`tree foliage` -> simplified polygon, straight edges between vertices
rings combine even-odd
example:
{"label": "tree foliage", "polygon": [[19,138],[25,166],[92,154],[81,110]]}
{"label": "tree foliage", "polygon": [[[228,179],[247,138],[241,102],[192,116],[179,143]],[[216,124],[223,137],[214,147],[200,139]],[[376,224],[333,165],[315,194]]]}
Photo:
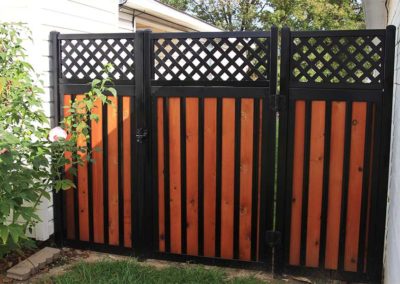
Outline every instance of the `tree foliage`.
{"label": "tree foliage", "polygon": [[311,30],[350,29],[357,29],[364,28],[364,18],[361,1],[359,0],[190,0],[161,0],[161,2],[168,4],[176,8],[189,13],[224,30],[261,30],[269,29],[273,24],[279,27],[286,26],[298,30]]}

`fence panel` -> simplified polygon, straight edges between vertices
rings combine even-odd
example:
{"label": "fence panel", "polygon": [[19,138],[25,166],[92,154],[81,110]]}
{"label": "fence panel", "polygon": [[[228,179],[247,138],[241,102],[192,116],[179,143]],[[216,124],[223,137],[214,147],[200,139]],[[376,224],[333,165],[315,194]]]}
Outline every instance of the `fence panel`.
{"label": "fence panel", "polygon": [[[96,78],[101,78],[105,64],[112,62],[114,67],[110,74],[118,93],[117,98],[107,94],[113,105],[103,106],[100,101],[95,102],[96,107],[93,112],[99,116],[98,122],[92,121],[91,126],[90,140],[80,139],[79,145],[89,145],[94,150],[92,161],[85,161],[83,165],[76,166],[76,176],[71,176],[78,189],[71,189],[56,196],[58,220],[58,236],[61,236],[65,245],[132,254],[132,218],[134,209],[132,203],[136,187],[132,177],[134,166],[133,151],[135,147],[135,140],[131,139],[134,134],[134,63],[134,34],[125,34],[67,35],[53,34],[54,48],[54,54],[57,58],[54,68],[55,82],[58,94],[55,98],[59,103],[56,109],[56,118],[60,119],[70,113],[68,107],[71,103],[82,101],[84,94],[90,88],[87,83]],[[66,153],[67,157],[71,157],[71,153]]]}
{"label": "fence panel", "polygon": [[278,188],[280,192],[277,217],[278,227],[283,235],[280,268],[301,273],[320,273],[347,280],[378,280],[381,275],[387,182],[385,171],[388,167],[388,160],[382,160],[389,150],[385,145],[390,141],[390,120],[386,114],[391,113],[392,82],[393,70],[391,61],[393,57],[393,28],[389,26],[387,30],[296,32],[282,29],[281,94],[285,99],[287,109],[280,113],[280,159]]}
{"label": "fence panel", "polygon": [[114,63],[110,74],[119,95],[110,98],[114,106],[102,106],[99,101],[94,111],[99,117],[99,122],[92,122],[89,142],[82,139],[77,143],[101,149],[93,153],[93,160],[76,167],[77,176],[70,176],[78,188],[55,195],[55,233],[60,244],[139,256],[269,268],[274,264],[278,272],[317,273],[348,281],[379,280],[382,269],[392,98],[394,47],[394,27],[383,30],[295,32],[282,29],[280,95],[276,95],[278,42],[277,28],[269,32],[173,33],[153,34],[149,31],[139,31],[134,34],[52,34],[55,114],[57,120],[68,114],[68,105],[81,100],[90,87],[87,82],[101,77],[104,63]]}

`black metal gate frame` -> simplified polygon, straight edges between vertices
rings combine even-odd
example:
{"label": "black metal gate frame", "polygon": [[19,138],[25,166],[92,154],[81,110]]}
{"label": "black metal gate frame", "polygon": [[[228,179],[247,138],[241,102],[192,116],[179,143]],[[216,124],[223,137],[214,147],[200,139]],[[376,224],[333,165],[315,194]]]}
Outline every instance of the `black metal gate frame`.
{"label": "black metal gate frame", "polygon": [[[138,256],[142,258],[153,257],[243,267],[269,268],[274,265],[277,272],[290,271],[304,274],[317,273],[332,276],[336,278],[362,280],[377,280],[381,277],[385,222],[389,162],[391,111],[393,87],[394,49],[395,32],[393,27],[388,27],[386,31],[292,32],[284,27],[281,38],[280,95],[276,95],[278,38],[277,29],[273,27],[270,33],[260,32],[185,33],[152,34],[148,31],[138,31],[134,34],[61,34],[57,32],[51,32],[52,50],[52,79],[54,90],[54,113],[56,122],[62,118],[62,96],[67,93],[74,94],[88,92],[87,79],[61,80],[60,40],[114,39],[134,39],[135,66],[134,79],[123,78],[114,82],[119,95],[126,94],[133,98],[131,108],[135,114],[132,124],[132,173],[136,190],[132,191],[132,250],[119,246],[96,244],[91,241],[87,242],[66,240],[64,236],[64,217],[63,193],[54,194],[54,205],[55,237],[58,244],[76,247]],[[264,253],[265,257],[259,262],[251,262],[160,253],[155,252],[157,245],[157,208],[157,180],[151,176],[157,172],[156,141],[154,127],[156,122],[155,109],[155,93],[167,85],[178,91],[191,84],[184,82],[159,82],[152,80],[154,57],[152,41],[158,37],[189,38],[194,37],[244,37],[267,36],[271,37],[270,71],[270,80],[258,82],[200,82],[197,86],[199,97],[206,97],[205,88],[212,86],[227,86],[243,88],[250,87],[260,87],[266,90],[263,102],[265,110],[269,109],[267,123],[263,123],[262,136],[273,138],[261,143],[268,149],[262,153],[262,167],[269,173],[278,170],[278,179],[276,197],[276,211],[264,202],[260,212],[266,212],[260,215],[260,256]],[[317,95],[321,100],[334,98],[347,101],[357,100],[358,95],[353,92],[350,85],[341,85],[342,89],[329,85],[316,88],[308,84],[298,85],[291,83],[291,45],[292,35],[326,36],[330,33],[345,36],[376,34],[384,33],[385,41],[384,86],[377,88],[382,90],[382,101],[378,103],[381,109],[381,135],[377,145],[382,149],[379,164],[375,166],[380,176],[375,182],[380,189],[373,198],[372,215],[374,227],[370,227],[369,235],[376,246],[369,248],[368,255],[372,254],[377,257],[369,259],[368,266],[377,268],[366,276],[361,273],[349,273],[341,270],[337,272],[286,266],[288,229],[290,217],[290,176],[286,170],[291,162],[287,148],[293,141],[288,132],[288,126],[293,124],[293,115],[288,114],[293,111],[291,93],[295,91],[307,98],[315,96],[322,88],[325,94],[327,90],[338,95]],[[267,179],[264,174],[262,180],[261,200],[274,201],[274,178]],[[275,116],[279,112],[279,144],[275,145],[275,135],[264,135],[271,131],[275,132]],[[275,165],[275,146],[279,148],[277,169]],[[275,249],[275,260],[272,265],[269,259]],[[175,92],[166,92],[163,96],[176,96]],[[93,231],[91,227],[90,238],[93,239]],[[232,96],[240,99],[241,94]],[[92,218],[88,224],[94,224]],[[154,206],[144,206],[150,203]],[[143,228],[140,232],[136,228]]]}

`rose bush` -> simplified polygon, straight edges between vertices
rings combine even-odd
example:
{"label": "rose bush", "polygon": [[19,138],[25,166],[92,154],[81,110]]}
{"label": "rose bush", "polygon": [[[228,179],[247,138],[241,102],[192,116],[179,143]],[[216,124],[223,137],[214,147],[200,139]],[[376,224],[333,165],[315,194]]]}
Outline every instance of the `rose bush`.
{"label": "rose bush", "polygon": [[[22,245],[32,245],[32,241],[25,235],[39,219],[36,210],[43,198],[50,198],[51,189],[60,190],[68,189],[75,186],[71,180],[64,178],[63,170],[67,164],[71,164],[71,174],[75,173],[74,169],[77,164],[82,163],[81,157],[91,158],[91,150],[86,146],[77,146],[77,140],[83,136],[87,142],[90,131],[90,120],[99,120],[92,112],[95,101],[99,99],[105,104],[109,104],[106,93],[116,95],[115,89],[109,87],[110,79],[94,80],[91,84],[91,90],[84,95],[84,99],[78,102],[71,102],[68,115],[60,123],[60,127],[56,127],[50,130],[48,120],[42,109],[42,103],[40,96],[43,91],[39,80],[32,67],[27,61],[26,51],[23,47],[23,41],[31,36],[29,31],[23,24],[0,23],[0,257],[9,251],[14,249],[18,250]],[[72,160],[65,158],[66,152],[72,153]],[[83,151],[87,155],[80,155]]]}

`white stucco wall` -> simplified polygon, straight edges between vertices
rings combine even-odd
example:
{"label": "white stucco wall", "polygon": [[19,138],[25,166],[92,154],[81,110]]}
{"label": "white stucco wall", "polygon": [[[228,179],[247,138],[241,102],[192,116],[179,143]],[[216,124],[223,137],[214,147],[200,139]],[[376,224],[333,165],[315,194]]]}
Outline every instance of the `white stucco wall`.
{"label": "white stucco wall", "polygon": [[392,127],[392,147],[390,167],[389,188],[388,196],[389,204],[387,214],[387,228],[386,237],[384,275],[385,283],[389,284],[396,283],[400,283],[400,97],[400,92],[400,0],[391,0],[388,3],[389,16],[388,14],[388,24],[394,25],[397,27],[396,36],[396,49],[394,85],[394,101]]}

